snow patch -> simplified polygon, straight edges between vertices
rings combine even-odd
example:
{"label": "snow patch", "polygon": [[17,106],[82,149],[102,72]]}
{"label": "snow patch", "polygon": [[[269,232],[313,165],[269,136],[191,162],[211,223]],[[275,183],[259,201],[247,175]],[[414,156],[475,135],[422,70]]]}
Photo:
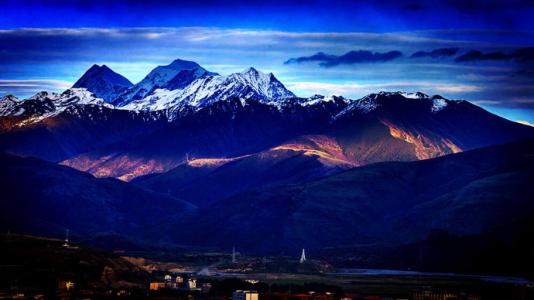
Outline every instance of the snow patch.
{"label": "snow patch", "polygon": [[448,104],[446,100],[442,98],[433,98],[432,101],[431,111],[435,113],[440,111],[444,109]]}

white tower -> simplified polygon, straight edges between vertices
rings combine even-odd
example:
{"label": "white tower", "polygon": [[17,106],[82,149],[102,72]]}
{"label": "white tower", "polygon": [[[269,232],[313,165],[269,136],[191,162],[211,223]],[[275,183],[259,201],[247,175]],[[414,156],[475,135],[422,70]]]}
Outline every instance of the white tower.
{"label": "white tower", "polygon": [[232,258],[232,263],[236,263],[236,255],[235,246],[233,247]]}
{"label": "white tower", "polygon": [[300,263],[304,263],[306,261],[305,250],[303,247],[302,252],[300,259]]}

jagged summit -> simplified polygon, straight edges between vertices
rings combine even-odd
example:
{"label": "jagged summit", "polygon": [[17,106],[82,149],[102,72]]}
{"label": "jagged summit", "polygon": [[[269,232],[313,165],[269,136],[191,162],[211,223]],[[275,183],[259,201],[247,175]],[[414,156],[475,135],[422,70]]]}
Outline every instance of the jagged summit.
{"label": "jagged summit", "polygon": [[102,99],[97,97],[85,88],[70,88],[61,93],[56,93],[44,91],[39,92],[32,96],[24,100],[13,100],[17,97],[6,97],[0,98],[0,116],[15,116],[27,118],[19,125],[24,125],[31,124],[50,117],[55,116],[68,109],[77,105],[93,105],[111,108],[114,107]]}
{"label": "jagged summit", "polygon": [[206,70],[195,62],[186,60],[176,59],[168,65],[159,66],[155,68],[142,80],[122,93],[112,101],[115,106],[125,106],[134,101],[142,99],[153,93],[156,89],[163,88],[172,88],[185,86],[196,79],[207,75],[214,76],[218,75],[217,73],[213,73]]}
{"label": "jagged summit", "polygon": [[105,65],[100,66],[94,63],[72,87],[75,88],[84,88],[93,93],[98,97],[103,99],[108,102],[110,102],[118,96],[122,92],[133,85],[130,81],[123,76],[115,72]]}
{"label": "jagged summit", "polygon": [[270,103],[279,101],[296,96],[286,88],[272,73],[265,74],[252,67],[241,72],[235,73],[225,76],[212,75],[204,73],[189,84],[181,88],[171,90],[167,88],[157,89],[146,97],[142,99],[135,100],[123,107],[124,109],[139,110],[158,110],[165,109],[178,110],[186,106],[191,106],[196,108],[200,108],[208,106],[216,102],[227,100],[233,98],[239,98],[249,100],[253,100],[264,103]]}
{"label": "jagged summit", "polygon": [[376,94],[384,96],[390,96],[399,95],[405,97],[403,98],[412,99],[425,99],[430,97],[426,94],[418,91],[419,92],[407,92],[399,91],[393,92],[385,91],[381,91]]}
{"label": "jagged summit", "polygon": [[451,104],[462,101],[450,100],[446,99],[439,95],[430,96],[421,92],[403,92],[399,91],[393,92],[385,91],[381,91],[377,93],[372,93],[352,102],[343,110],[337,114],[336,118],[346,117],[355,114],[364,114],[369,113],[383,107],[389,107],[395,109],[421,109],[425,111],[430,111],[433,113],[437,113],[441,111]]}
{"label": "jagged summit", "polygon": [[11,94],[8,95],[0,97],[0,101],[20,101],[17,97]]}
{"label": "jagged summit", "polygon": [[0,116],[5,116],[11,114],[12,111],[20,101],[18,98],[13,95],[5,95],[7,96],[0,97]]}

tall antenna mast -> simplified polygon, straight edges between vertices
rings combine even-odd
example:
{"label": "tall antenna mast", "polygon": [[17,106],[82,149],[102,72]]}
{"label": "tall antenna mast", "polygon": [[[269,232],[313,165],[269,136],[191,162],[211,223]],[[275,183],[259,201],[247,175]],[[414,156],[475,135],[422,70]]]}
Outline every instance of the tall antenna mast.
{"label": "tall antenna mast", "polygon": [[304,263],[306,261],[305,250],[303,247],[302,252],[300,259],[300,263]]}
{"label": "tall antenna mast", "polygon": [[232,263],[236,263],[236,255],[235,246],[233,247],[232,256]]}

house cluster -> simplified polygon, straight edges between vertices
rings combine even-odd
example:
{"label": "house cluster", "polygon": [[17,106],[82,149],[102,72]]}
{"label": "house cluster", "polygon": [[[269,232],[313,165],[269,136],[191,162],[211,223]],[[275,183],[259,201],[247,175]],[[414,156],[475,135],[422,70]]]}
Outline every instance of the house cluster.
{"label": "house cluster", "polygon": [[232,300],[258,300],[259,298],[259,294],[257,291],[251,290],[236,290],[232,295]]}
{"label": "house cluster", "polygon": [[150,285],[150,290],[172,289],[179,290],[187,290],[192,291],[207,292],[211,286],[209,283],[203,283],[199,288],[197,285],[197,281],[195,278],[178,275],[174,276],[168,274],[163,277],[163,281],[151,282]]}

